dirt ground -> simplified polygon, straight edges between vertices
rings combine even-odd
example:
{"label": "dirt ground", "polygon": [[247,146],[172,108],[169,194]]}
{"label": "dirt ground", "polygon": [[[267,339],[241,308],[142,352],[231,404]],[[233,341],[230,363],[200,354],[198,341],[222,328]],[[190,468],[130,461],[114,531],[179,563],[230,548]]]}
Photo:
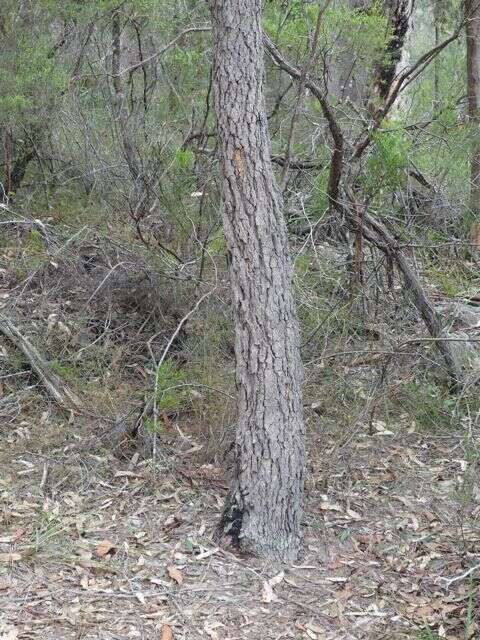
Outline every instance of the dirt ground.
{"label": "dirt ground", "polygon": [[276,566],[217,545],[211,536],[225,496],[226,481],[220,468],[195,462],[200,445],[191,438],[180,454],[174,443],[160,446],[155,474],[151,461],[115,458],[110,452],[85,446],[85,434],[74,424],[62,424],[44,416],[36,424],[0,425],[2,448],[0,466],[0,639],[20,638],[109,640],[132,638],[172,640],[204,638],[214,640],[309,638],[313,640],[432,638],[468,639],[478,637],[480,557],[480,494],[477,455],[479,434],[471,432],[424,435],[405,425],[395,432],[379,423],[371,436],[360,430],[341,447],[334,434],[320,433],[310,438],[304,552],[294,566]]}

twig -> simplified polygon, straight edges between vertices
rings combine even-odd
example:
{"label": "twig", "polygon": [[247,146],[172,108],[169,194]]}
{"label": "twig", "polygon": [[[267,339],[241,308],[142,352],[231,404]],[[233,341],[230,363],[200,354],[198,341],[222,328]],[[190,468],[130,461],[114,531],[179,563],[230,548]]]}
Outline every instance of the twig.
{"label": "twig", "polygon": [[43,470],[42,477],[40,484],[40,489],[43,493],[45,489],[48,476],[48,472],[49,468],[48,466],[48,462],[45,461],[43,466]]}
{"label": "twig", "polygon": [[[201,296],[194,306],[180,321],[171,336],[156,366],[153,401],[150,405],[153,409],[154,428],[153,435],[153,469],[155,474],[157,446],[157,409],[156,405],[158,392],[158,381],[160,368],[165,360],[172,345],[182,328],[187,321],[198,309],[203,301],[212,294],[213,290],[211,290]],[[148,409],[148,404],[140,418],[141,419]]]}
{"label": "twig", "polygon": [[185,29],[180,33],[171,41],[161,49],[155,53],[139,62],[128,67],[114,74],[109,74],[113,77],[118,77],[123,74],[131,72],[141,67],[143,67],[150,62],[157,59],[176,44],[181,38],[189,33],[200,32],[207,32],[212,29],[208,25],[203,27],[193,27]]}
{"label": "twig", "polygon": [[452,584],[456,582],[460,581],[466,578],[479,569],[480,569],[480,564],[477,564],[462,574],[458,576],[451,578],[439,577],[438,579],[446,582],[445,589],[449,589]]}

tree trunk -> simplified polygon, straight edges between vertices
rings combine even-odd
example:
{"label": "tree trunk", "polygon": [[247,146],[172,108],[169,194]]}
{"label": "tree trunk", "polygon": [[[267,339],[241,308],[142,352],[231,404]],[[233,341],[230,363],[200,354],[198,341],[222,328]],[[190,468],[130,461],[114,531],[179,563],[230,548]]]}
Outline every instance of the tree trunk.
{"label": "tree trunk", "polygon": [[384,99],[387,97],[390,87],[395,77],[397,70],[402,58],[407,37],[414,5],[414,0],[385,0],[384,6],[392,32],[391,37],[387,44],[385,58],[380,64],[378,69],[377,84],[377,89],[381,98]]}
{"label": "tree trunk", "polygon": [[[440,109],[441,100],[440,97],[440,58],[438,55],[433,62],[433,72],[434,76],[433,83],[433,105],[434,113]],[[433,5],[433,16],[434,26],[435,46],[439,46],[440,42],[441,22],[442,6],[440,0],[438,0]]]}
{"label": "tree trunk", "polygon": [[122,34],[121,15],[119,11],[115,11],[112,16],[112,81],[114,92],[114,108],[118,132],[122,147],[124,157],[132,179],[136,198],[134,218],[139,219],[147,213],[149,206],[147,189],[145,189],[144,180],[137,158],[135,148],[129,128],[129,116],[126,105],[126,100],[123,89],[121,62],[122,54]]}
{"label": "tree trunk", "polygon": [[470,203],[472,212],[477,220],[480,213],[480,93],[480,0],[466,0],[466,10],[467,20],[466,27],[467,49],[467,77],[468,111],[469,119],[474,129],[472,136],[471,161],[471,180]]}
{"label": "tree trunk", "polygon": [[230,270],[235,326],[236,377],[238,397],[238,417],[235,450],[235,471],[220,527],[238,547],[261,556],[282,561],[294,559],[299,548],[304,472],[304,428],[302,406],[302,368],[299,352],[299,334],[292,290],[292,269],[289,258],[287,234],[279,191],[275,183],[272,169],[263,90],[264,74],[260,0],[211,0],[214,48],[213,74],[214,98],[217,121],[223,202],[224,233],[231,256]]}

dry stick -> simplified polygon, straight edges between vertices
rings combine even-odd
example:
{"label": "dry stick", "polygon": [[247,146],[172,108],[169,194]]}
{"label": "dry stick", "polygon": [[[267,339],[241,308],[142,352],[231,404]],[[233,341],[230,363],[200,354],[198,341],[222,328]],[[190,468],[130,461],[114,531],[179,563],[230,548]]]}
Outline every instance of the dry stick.
{"label": "dry stick", "polygon": [[153,412],[154,424],[153,447],[153,468],[155,471],[155,466],[157,447],[156,435],[157,427],[157,418],[156,403],[158,392],[158,376],[159,370],[165,359],[174,341],[184,325],[187,321],[198,309],[203,301],[213,293],[214,289],[212,289],[199,298],[199,299],[192,309],[181,319],[171,336],[156,366],[154,392],[153,399],[149,402],[147,404],[141,414],[135,426],[138,429],[139,424],[143,418],[151,412]]}
{"label": "dry stick", "polygon": [[[318,85],[307,76],[305,79],[305,87],[309,89],[319,102],[323,115],[327,121],[334,145],[330,166],[328,185],[328,195],[330,203],[335,203],[338,199],[338,192],[340,180],[342,172],[343,160],[344,136],[336,120],[325,93]],[[267,35],[264,32],[264,45],[273,61],[279,68],[283,70],[295,80],[301,80],[302,76],[302,72],[287,61]]]}
{"label": "dry stick", "polygon": [[52,371],[36,349],[30,342],[19,330],[12,321],[0,314],[0,332],[25,355],[29,362],[32,369],[36,374],[48,392],[57,403],[63,408],[70,411],[81,412],[84,406],[84,402],[73,392],[64,383],[61,378]]}
{"label": "dry stick", "polygon": [[[436,340],[438,349],[443,357],[452,384],[453,390],[458,391],[461,386],[462,374],[456,360],[449,340],[445,332],[439,315],[428,298],[420,281],[395,239],[381,222],[372,217],[368,212],[364,212],[363,217],[364,221],[375,233],[380,242],[374,237],[370,240],[387,255],[394,259],[403,277],[405,286],[409,293],[415,306],[423,319],[432,338]],[[352,219],[351,211],[346,210],[347,216]],[[354,220],[356,226],[358,221]]]}

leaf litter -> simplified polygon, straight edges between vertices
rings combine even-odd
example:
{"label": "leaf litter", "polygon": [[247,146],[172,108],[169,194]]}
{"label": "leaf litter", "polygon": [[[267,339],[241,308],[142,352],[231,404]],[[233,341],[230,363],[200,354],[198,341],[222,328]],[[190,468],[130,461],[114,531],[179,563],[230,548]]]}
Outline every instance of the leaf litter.
{"label": "leaf litter", "polygon": [[360,434],[340,451],[332,433],[312,438],[311,451],[327,449],[339,455],[310,460],[303,554],[294,565],[284,567],[239,554],[213,542],[213,531],[224,501],[226,481],[220,469],[208,469],[170,451],[169,460],[153,482],[151,461],[137,462],[135,473],[129,473],[128,464],[107,453],[58,450],[49,462],[49,486],[44,490],[39,487],[45,460],[32,440],[29,454],[22,439],[21,465],[11,451],[0,454],[0,639],[39,638],[46,640],[141,638],[167,640],[184,638],[222,640],[300,638],[315,640],[365,639],[472,640],[479,635],[480,538],[477,464],[463,454],[464,433],[432,438],[399,428],[395,434]]}

